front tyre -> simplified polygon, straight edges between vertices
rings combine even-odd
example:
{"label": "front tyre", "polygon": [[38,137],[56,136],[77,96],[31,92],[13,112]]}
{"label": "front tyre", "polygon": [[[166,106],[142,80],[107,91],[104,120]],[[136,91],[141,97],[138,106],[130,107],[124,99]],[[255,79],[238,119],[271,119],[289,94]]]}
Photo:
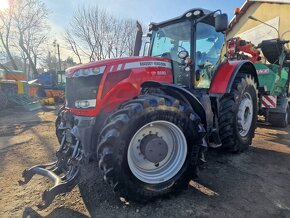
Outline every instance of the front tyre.
{"label": "front tyre", "polygon": [[254,136],[256,125],[258,104],[257,91],[256,85],[254,80],[251,76],[244,73],[239,73],[236,77],[234,81],[232,89],[230,93],[223,96],[220,101],[220,105],[219,112],[220,112],[219,121],[220,135],[222,143],[222,149],[227,151],[234,152],[241,152],[247,149],[252,142]]}
{"label": "front tyre", "polygon": [[201,138],[198,132],[199,118],[194,112],[177,100],[169,96],[142,95],[135,99],[124,104],[113,114],[109,118],[106,125],[101,133],[98,148],[99,167],[104,176],[105,181],[112,187],[118,196],[135,201],[146,201],[153,198],[164,196],[182,189],[187,186],[189,181],[195,172]]}
{"label": "front tyre", "polygon": [[62,140],[63,134],[63,130],[58,129],[59,126],[61,122],[61,114],[65,107],[65,105],[63,105],[63,107],[62,105],[58,111],[57,117],[55,121],[55,133],[57,137],[59,143],[60,145]]}

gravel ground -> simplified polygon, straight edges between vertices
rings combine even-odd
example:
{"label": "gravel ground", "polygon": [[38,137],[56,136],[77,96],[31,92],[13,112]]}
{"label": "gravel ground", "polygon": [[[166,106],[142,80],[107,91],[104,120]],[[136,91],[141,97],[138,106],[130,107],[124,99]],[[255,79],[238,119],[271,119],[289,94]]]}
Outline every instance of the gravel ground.
{"label": "gravel ground", "polygon": [[[90,211],[93,217],[285,217],[290,218],[290,126],[286,129],[276,129],[264,124],[259,124],[253,144],[248,151],[240,155],[224,154],[211,150],[207,155],[208,162],[200,173],[200,179],[196,182],[191,182],[188,189],[179,195],[166,199],[159,200],[145,205],[139,205],[131,202],[125,203],[116,198],[109,187],[103,182],[100,176],[95,180],[90,193],[85,199],[90,201]],[[34,177],[28,185],[18,187],[18,182],[24,169],[36,164],[54,161],[54,154],[57,148],[57,142],[54,132],[55,111],[24,112],[19,109],[9,109],[0,112],[0,217],[47,217],[61,217],[80,218],[91,217],[83,201],[78,187],[68,194],[56,198],[51,206],[45,210],[39,211],[36,206],[40,201],[42,192],[51,185],[48,180],[38,176]]]}

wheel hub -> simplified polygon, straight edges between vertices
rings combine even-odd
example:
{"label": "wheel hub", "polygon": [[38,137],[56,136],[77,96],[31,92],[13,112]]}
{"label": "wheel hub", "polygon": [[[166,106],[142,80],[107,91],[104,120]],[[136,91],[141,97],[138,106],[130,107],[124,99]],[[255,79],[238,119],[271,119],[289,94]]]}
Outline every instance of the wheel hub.
{"label": "wheel hub", "polygon": [[140,180],[149,184],[156,184],[167,181],[176,175],[182,167],[186,159],[187,153],[187,142],[185,136],[178,126],[170,122],[161,120],[157,120],[144,125],[136,132],[129,143],[127,157],[129,167],[133,175]]}
{"label": "wheel hub", "polygon": [[237,119],[239,132],[241,136],[246,136],[248,133],[251,127],[253,118],[253,108],[251,96],[247,93],[246,93],[239,106]]}
{"label": "wheel hub", "polygon": [[167,157],[168,150],[168,146],[166,142],[160,137],[159,137],[156,135],[151,134],[144,137],[141,142],[140,145],[141,154],[143,154],[146,159],[153,163],[158,163],[165,159],[166,155]]}

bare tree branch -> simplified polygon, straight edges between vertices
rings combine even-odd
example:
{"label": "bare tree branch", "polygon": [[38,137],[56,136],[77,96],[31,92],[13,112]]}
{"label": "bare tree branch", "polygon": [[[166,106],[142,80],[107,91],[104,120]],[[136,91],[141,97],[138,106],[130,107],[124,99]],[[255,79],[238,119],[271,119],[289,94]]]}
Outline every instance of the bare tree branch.
{"label": "bare tree branch", "polygon": [[13,57],[11,53],[10,47],[10,43],[11,33],[13,27],[11,26],[13,25],[12,20],[13,8],[15,4],[14,5],[14,1],[11,1],[9,2],[10,6],[8,9],[1,11],[0,9],[0,40],[3,47],[11,63],[14,70],[18,70],[18,68]]}
{"label": "bare tree branch", "polygon": [[42,44],[46,41],[46,38],[48,27],[46,23],[49,12],[44,3],[39,0],[15,0],[17,3],[14,8],[12,18],[15,25],[16,33],[17,31],[19,45],[22,50],[27,58],[34,74],[37,74],[37,61],[40,54],[40,48]]}
{"label": "bare tree branch", "polygon": [[107,13],[107,11],[103,10],[96,6],[94,7],[87,7],[83,6],[75,11],[71,20],[71,23],[69,27],[66,31],[65,40],[76,55],[80,60],[80,56],[85,56],[91,61],[104,59],[107,58],[113,58],[132,55],[134,50],[135,30],[135,21],[128,19],[119,19]]}

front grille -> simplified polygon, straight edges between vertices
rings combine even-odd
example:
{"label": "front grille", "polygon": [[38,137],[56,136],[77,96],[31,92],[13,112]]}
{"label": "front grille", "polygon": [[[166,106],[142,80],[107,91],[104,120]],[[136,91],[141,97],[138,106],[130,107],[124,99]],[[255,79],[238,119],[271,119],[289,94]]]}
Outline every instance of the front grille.
{"label": "front grille", "polygon": [[97,93],[98,93],[98,89],[102,75],[100,73],[99,75],[95,75],[83,77],[78,77],[66,78],[66,106],[70,108],[75,108],[75,102],[78,100],[83,100],[96,99]]}

